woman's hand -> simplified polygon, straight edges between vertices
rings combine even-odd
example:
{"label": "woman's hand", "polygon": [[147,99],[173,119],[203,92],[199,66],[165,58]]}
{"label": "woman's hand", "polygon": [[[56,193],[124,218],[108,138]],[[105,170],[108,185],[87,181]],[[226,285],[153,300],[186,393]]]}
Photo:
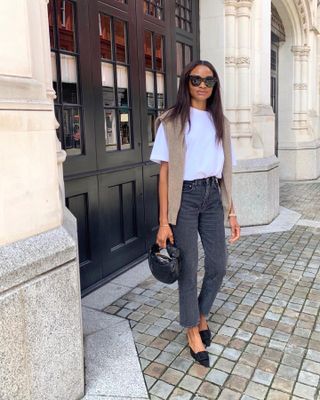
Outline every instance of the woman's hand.
{"label": "woman's hand", "polygon": [[229,239],[229,243],[233,243],[237,241],[240,237],[240,227],[238,223],[237,218],[236,216],[229,216],[229,222],[231,230],[231,238]]}
{"label": "woman's hand", "polygon": [[156,242],[159,246],[161,248],[166,248],[166,247],[167,240],[168,238],[172,245],[174,243],[174,239],[172,231],[169,225],[167,226],[162,226],[160,225],[157,235]]}

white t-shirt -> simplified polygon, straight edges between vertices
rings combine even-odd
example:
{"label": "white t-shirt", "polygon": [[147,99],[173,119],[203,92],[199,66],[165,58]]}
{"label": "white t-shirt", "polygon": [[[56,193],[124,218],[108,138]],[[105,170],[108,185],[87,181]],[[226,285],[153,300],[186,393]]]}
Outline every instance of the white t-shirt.
{"label": "white t-shirt", "polygon": [[[188,123],[185,130],[185,137],[186,151],[184,173],[183,180],[193,180],[215,176],[221,179],[224,160],[224,154],[221,140],[216,142],[216,130],[210,113],[209,112],[190,107],[190,113],[191,127],[190,132]],[[166,137],[163,125],[161,123],[158,129],[150,158],[150,160],[159,163],[163,161],[169,162],[169,155]],[[235,165],[236,161],[234,157],[232,149],[232,164]]]}

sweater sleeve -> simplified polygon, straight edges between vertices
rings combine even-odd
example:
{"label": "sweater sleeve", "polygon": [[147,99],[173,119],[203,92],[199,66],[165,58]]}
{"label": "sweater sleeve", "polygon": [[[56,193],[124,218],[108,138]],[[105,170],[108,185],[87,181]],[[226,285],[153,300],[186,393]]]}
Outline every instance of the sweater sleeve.
{"label": "sweater sleeve", "polygon": [[154,162],[159,163],[163,161],[169,162],[169,154],[166,136],[165,133],[163,124],[161,123],[156,133],[156,136],[153,147],[150,157],[150,160]]}

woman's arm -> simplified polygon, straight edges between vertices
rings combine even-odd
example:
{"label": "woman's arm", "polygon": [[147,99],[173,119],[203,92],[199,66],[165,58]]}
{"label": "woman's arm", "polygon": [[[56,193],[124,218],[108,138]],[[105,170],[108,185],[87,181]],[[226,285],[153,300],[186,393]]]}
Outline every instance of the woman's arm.
{"label": "woman's arm", "polygon": [[168,170],[169,166],[168,162],[162,161],[160,166],[159,183],[159,229],[157,234],[157,238],[156,242],[158,243],[161,248],[165,248],[167,239],[172,243],[174,242],[173,234],[168,221]]}
{"label": "woman's arm", "polygon": [[233,202],[231,202],[231,206],[230,211],[228,218],[229,218],[229,222],[231,230],[231,237],[229,240],[230,243],[233,243],[237,241],[240,237],[240,227],[238,223],[237,218],[234,207]]}

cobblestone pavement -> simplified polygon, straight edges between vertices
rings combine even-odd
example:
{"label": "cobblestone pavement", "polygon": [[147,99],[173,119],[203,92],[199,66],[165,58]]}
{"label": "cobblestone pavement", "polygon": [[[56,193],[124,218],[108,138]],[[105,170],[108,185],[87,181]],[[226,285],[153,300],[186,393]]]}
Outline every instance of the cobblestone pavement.
{"label": "cobblestone pavement", "polygon": [[[188,350],[185,331],[178,324],[178,301],[176,285],[163,285],[151,277],[111,305],[104,311],[128,318],[131,324],[144,375],[151,399],[194,399],[245,400],[260,399],[277,400],[320,399],[320,269],[320,229],[296,225],[291,231],[244,237],[229,249],[228,272],[210,315],[209,325],[214,334],[213,342],[209,348],[211,363],[208,370],[193,361]],[[320,220],[320,183],[303,184],[284,184],[281,188],[281,205],[297,210],[306,218]],[[199,272],[199,286],[203,275],[203,253],[200,247]]]}
{"label": "cobblestone pavement", "polygon": [[280,198],[280,204],[285,207],[293,210],[298,212],[302,214],[302,218],[320,221],[320,181],[305,183],[285,183],[281,185]]}

